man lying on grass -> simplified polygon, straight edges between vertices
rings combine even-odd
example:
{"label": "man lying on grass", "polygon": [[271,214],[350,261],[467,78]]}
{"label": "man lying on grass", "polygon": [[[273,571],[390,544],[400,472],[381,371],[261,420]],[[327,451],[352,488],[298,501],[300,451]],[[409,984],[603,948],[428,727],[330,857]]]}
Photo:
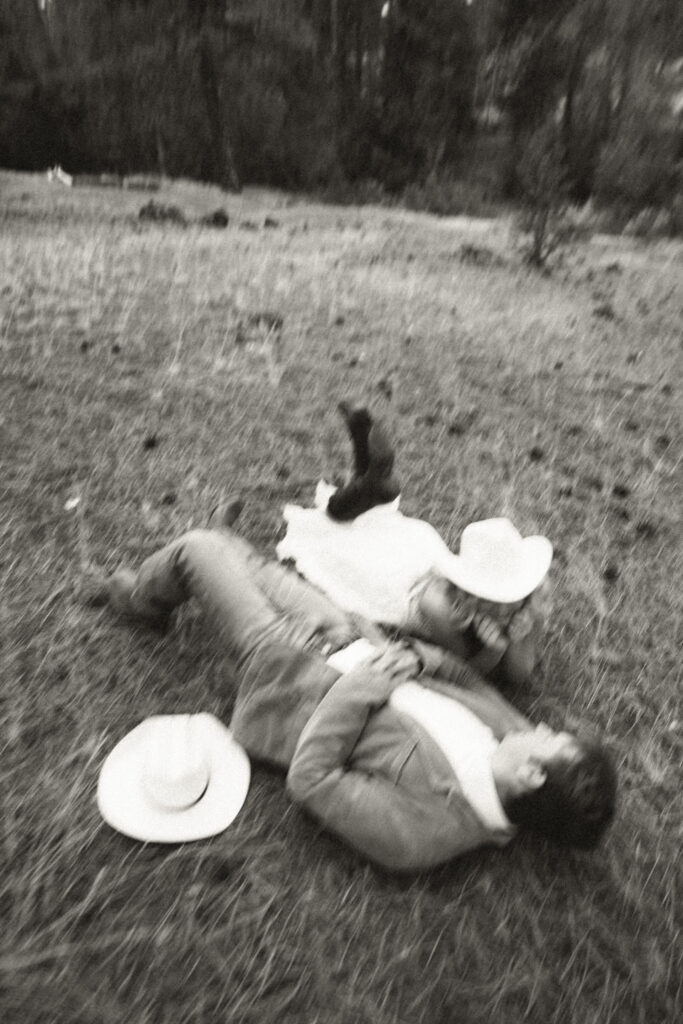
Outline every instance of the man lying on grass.
{"label": "man lying on grass", "polygon": [[285,506],[286,534],[278,546],[278,557],[293,562],[298,571],[347,611],[360,613],[389,632],[419,637],[455,652],[479,672],[499,683],[525,683],[536,664],[540,640],[549,612],[549,586],[547,576],[552,558],[552,544],[543,536],[522,537],[510,521],[499,517],[468,525],[462,533],[459,555],[453,554],[435,529],[425,521],[404,516],[398,509],[399,484],[394,474],[394,451],[385,431],[364,408],[352,409],[343,402],[339,407],[345,419],[353,445],[353,477],[338,491],[322,482],[318,486],[314,508]]}
{"label": "man lying on grass", "polygon": [[231,528],[241,505],[235,501],[212,515],[212,528],[191,531],[145,560],[137,573],[123,568],[103,583],[99,595],[125,618],[165,630],[174,609],[190,597],[196,598],[233,662],[238,684],[231,724],[233,737],[253,757],[285,769],[289,796],[364,856],[390,870],[423,870],[484,844],[506,844],[519,828],[528,828],[563,845],[590,849],[597,843],[613,815],[616,781],[611,761],[599,743],[531,724],[456,655],[421,641],[387,642],[376,628],[344,612],[294,572],[262,556]]}

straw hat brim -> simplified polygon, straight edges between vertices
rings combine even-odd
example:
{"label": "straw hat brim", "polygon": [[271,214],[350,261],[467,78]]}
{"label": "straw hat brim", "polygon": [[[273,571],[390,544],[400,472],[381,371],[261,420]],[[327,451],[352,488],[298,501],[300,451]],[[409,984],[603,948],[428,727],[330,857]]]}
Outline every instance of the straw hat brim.
{"label": "straw hat brim", "polygon": [[123,738],[108,755],[101,769],[97,793],[97,804],[104,820],[115,829],[132,838],[148,842],[178,843],[206,838],[222,832],[233,822],[245,801],[250,781],[250,761],[244,749],[234,740],[230,731],[214,715],[203,713],[195,717],[201,720],[203,749],[209,766],[209,781],[205,792],[195,805],[179,810],[167,810],[154,804],[146,793],[144,785],[145,757],[153,718],[146,719]]}
{"label": "straw hat brim", "polygon": [[461,589],[481,599],[503,604],[512,603],[525,599],[538,587],[548,572],[553,556],[552,544],[545,536],[528,536],[520,542],[521,557],[514,575],[497,573],[493,568],[484,570],[466,557],[454,554],[439,567],[445,576]]}

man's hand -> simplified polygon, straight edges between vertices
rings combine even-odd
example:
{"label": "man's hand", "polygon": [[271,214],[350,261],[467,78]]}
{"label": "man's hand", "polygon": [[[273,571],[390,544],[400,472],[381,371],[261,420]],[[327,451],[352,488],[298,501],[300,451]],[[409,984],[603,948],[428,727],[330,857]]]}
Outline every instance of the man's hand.
{"label": "man's hand", "polygon": [[380,651],[368,661],[368,666],[377,671],[382,673],[392,680],[401,679],[416,679],[422,670],[422,664],[416,652],[409,647],[401,643],[389,643],[387,647]]}
{"label": "man's hand", "polygon": [[340,623],[326,628],[325,633],[325,637],[328,645],[327,649],[337,651],[353,643],[358,637],[358,632],[351,623]]}
{"label": "man's hand", "polygon": [[504,653],[508,645],[508,640],[502,629],[491,616],[481,612],[476,612],[472,619],[472,627],[477,638],[485,648],[500,654]]}

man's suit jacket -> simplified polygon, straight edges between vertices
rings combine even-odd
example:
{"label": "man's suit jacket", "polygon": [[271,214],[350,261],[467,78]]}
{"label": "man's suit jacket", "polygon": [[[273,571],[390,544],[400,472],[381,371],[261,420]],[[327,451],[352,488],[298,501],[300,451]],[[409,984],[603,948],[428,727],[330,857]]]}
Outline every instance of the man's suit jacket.
{"label": "man's suit jacket", "polygon": [[[288,768],[287,787],[290,796],[336,834],[373,861],[393,871],[426,869],[483,844],[508,842],[510,834],[493,832],[479,819],[465,797],[447,758],[429,734],[411,717],[393,708],[388,702],[392,690],[407,679],[392,678],[366,664],[340,677],[319,655],[303,651],[294,654],[290,645],[274,644],[261,651],[245,674],[232,719],[233,734],[253,756]],[[500,738],[509,731],[531,728],[529,722],[457,657],[422,643],[416,645],[424,667],[420,674],[411,678],[464,704]]]}

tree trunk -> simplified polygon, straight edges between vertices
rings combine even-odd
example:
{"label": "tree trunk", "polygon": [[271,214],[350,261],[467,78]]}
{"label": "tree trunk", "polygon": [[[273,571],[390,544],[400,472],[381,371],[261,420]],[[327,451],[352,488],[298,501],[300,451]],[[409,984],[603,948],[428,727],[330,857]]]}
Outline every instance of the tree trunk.
{"label": "tree trunk", "polygon": [[562,135],[566,153],[570,151],[573,139],[573,120],[575,96],[583,70],[587,53],[585,44],[587,38],[583,33],[577,41],[567,77],[562,125]]}
{"label": "tree trunk", "polygon": [[221,105],[219,89],[214,58],[210,41],[206,33],[201,34],[199,50],[199,71],[211,136],[212,161],[213,173],[221,187],[228,191],[240,191],[241,183],[235,162],[234,155]]}

